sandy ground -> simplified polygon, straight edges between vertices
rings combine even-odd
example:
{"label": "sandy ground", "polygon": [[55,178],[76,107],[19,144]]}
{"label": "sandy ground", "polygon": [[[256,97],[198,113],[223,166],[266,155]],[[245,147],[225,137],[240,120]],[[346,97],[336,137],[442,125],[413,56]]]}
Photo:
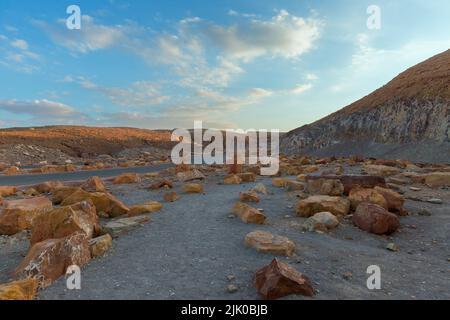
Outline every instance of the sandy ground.
{"label": "sandy ground", "polygon": [[[221,177],[211,176],[205,181],[205,194],[193,195],[182,195],[181,183],[177,183],[175,189],[183,197],[175,203],[164,203],[164,208],[160,212],[152,214],[150,222],[115,239],[113,249],[104,257],[92,261],[82,270],[82,289],[73,291],[66,290],[65,278],[61,279],[39,294],[39,299],[258,299],[252,280],[255,271],[269,263],[274,256],[260,253],[244,245],[244,238],[247,233],[258,229],[289,237],[296,245],[296,254],[290,258],[280,257],[309,277],[318,293],[313,299],[450,299],[450,199],[448,191],[441,191],[442,204],[438,205],[407,200],[406,207],[413,215],[401,218],[402,229],[391,237],[372,235],[358,229],[345,219],[338,228],[326,234],[301,231],[297,226],[306,219],[296,217],[293,207],[298,200],[295,194],[271,186],[271,179],[259,177],[257,183],[262,182],[267,186],[269,192],[256,207],[263,209],[268,218],[268,224],[261,226],[246,224],[230,216],[232,206],[238,199],[239,192],[251,188],[255,183],[227,186],[219,184]],[[25,235],[0,241],[0,282],[8,281],[10,273],[18,264],[29,249]],[[144,182],[139,186],[109,186],[110,190],[127,204],[131,205],[150,200],[162,201],[163,191],[151,191],[143,189],[150,182]],[[382,290],[368,290],[366,286],[367,277],[366,270],[369,265],[378,265],[381,269]],[[399,248],[399,252],[392,252],[386,249],[386,245],[393,241]],[[230,284],[238,285],[239,291],[229,294],[225,288]],[[432,216],[421,216],[417,214],[420,208],[428,208]],[[285,299],[311,299],[299,296],[290,296]],[[226,278],[232,274],[237,278],[231,282]]]}

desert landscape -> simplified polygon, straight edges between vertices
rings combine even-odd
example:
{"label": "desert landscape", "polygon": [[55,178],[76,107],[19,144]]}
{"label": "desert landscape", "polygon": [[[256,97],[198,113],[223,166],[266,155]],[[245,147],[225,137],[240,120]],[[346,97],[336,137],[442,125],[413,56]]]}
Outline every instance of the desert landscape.
{"label": "desert landscape", "polygon": [[[109,64],[105,71],[96,64],[116,57],[100,56],[82,66],[100,72],[92,77],[69,75],[52,79],[52,95],[59,98],[78,96],[80,108],[46,99],[22,100],[5,98],[14,91],[4,76],[5,100],[0,96],[0,300],[446,300],[450,300],[450,50],[435,50],[425,59],[411,58],[409,45],[404,56],[415,62],[381,87],[359,99],[375,82],[365,83],[355,71],[359,61],[371,53],[391,67],[404,59],[396,50],[377,50],[369,46],[369,36],[358,34],[359,51],[348,62],[351,76],[329,90],[321,89],[305,99],[311,106],[306,107],[297,95],[307,95],[321,80],[310,71],[291,89],[285,88],[294,69],[287,62],[300,65],[302,56],[315,47],[323,22],[314,15],[305,19],[281,9],[267,18],[228,9],[227,19],[239,19],[231,24],[218,25],[190,15],[177,23],[173,34],[134,23],[102,24],[89,15],[80,15],[79,21],[102,36],[99,40],[82,29],[75,39],[46,22],[35,20],[34,25],[47,33],[52,44],[69,50],[69,59],[55,49],[49,54],[72,61],[111,47],[133,58],[113,72],[150,74],[162,81],[135,81],[127,88],[114,87]],[[183,125],[205,118],[206,126],[199,131],[222,135],[233,121],[257,128],[242,134],[245,162],[239,162],[236,154],[231,163],[192,163],[197,154],[191,148],[181,164],[172,150],[184,140],[174,134],[179,127],[195,137],[195,127]],[[12,26],[0,32],[0,49],[10,54],[0,58],[0,67],[17,71],[15,63],[44,61]],[[279,136],[271,132],[264,150],[279,168],[274,174],[263,174],[269,165],[263,162],[262,149],[253,154],[259,161],[250,162],[250,134],[264,132],[263,125],[282,124]],[[187,145],[202,150],[217,142],[214,156],[234,155],[235,147],[213,138],[191,142]],[[246,73],[248,67],[265,70],[256,77],[259,83],[242,94],[250,79],[229,88],[230,79]],[[37,87],[36,92],[47,92],[32,75],[37,70],[27,64],[27,81]],[[181,99],[163,92],[164,85],[184,95]],[[337,110],[327,106],[334,99],[346,107]],[[156,39],[154,47],[145,47],[151,40],[141,35],[149,33]],[[73,94],[54,88],[72,86]],[[168,74],[182,78],[172,82],[164,78]],[[344,84],[355,89],[347,97]],[[291,107],[295,99],[304,109]],[[22,56],[11,58],[15,49]],[[158,70],[157,63],[171,70]],[[348,97],[358,96],[348,106]],[[136,61],[145,59],[145,68]],[[204,53],[213,47],[212,56]],[[106,100],[109,108],[100,107]],[[89,92],[85,97],[78,90]]]}

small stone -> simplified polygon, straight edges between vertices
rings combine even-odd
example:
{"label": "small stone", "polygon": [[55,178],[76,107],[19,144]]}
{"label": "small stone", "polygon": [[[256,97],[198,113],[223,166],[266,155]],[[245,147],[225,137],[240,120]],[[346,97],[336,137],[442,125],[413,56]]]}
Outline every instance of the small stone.
{"label": "small stone", "polygon": [[395,252],[399,251],[399,250],[398,246],[394,243],[388,243],[386,247],[387,250]]}
{"label": "small stone", "polygon": [[426,201],[429,203],[436,204],[441,204],[444,202],[440,199],[436,198],[433,198]]}
{"label": "small stone", "polygon": [[346,280],[351,280],[353,276],[354,275],[350,272],[346,272],[341,276]]}
{"label": "small stone", "polygon": [[430,211],[428,209],[424,208],[423,208],[419,210],[418,213],[421,216],[430,216],[432,215]]}
{"label": "small stone", "polygon": [[230,293],[234,293],[238,291],[239,290],[238,286],[234,285],[228,285],[227,288],[227,292]]}
{"label": "small stone", "polygon": [[423,190],[421,188],[415,187],[411,187],[409,188],[412,192],[413,191],[417,192]]}
{"label": "small stone", "polygon": [[236,279],[236,276],[234,275],[228,275],[227,278],[228,281],[232,281]]}

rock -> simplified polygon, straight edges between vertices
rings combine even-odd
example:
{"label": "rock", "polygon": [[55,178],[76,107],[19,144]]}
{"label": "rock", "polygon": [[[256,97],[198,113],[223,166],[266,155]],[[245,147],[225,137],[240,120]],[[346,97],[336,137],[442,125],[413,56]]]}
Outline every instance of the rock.
{"label": "rock", "polygon": [[262,231],[254,231],[246,235],[245,239],[245,243],[247,246],[255,248],[258,252],[263,253],[268,253],[276,255],[292,256],[295,250],[295,245],[292,241],[285,237],[274,235],[268,232]]}
{"label": "rock", "polygon": [[398,174],[402,172],[402,170],[398,168],[389,166],[381,165],[363,165],[363,170],[370,175],[376,175],[384,177],[386,177]]}
{"label": "rock", "polygon": [[426,208],[422,208],[418,211],[418,215],[423,216],[431,216],[431,212],[427,209]]}
{"label": "rock", "polygon": [[112,247],[112,237],[108,234],[106,234],[99,237],[89,240],[89,246],[91,254],[91,257],[94,258],[102,256]]}
{"label": "rock", "polygon": [[301,183],[297,181],[290,180],[286,180],[285,183],[284,188],[288,191],[301,191],[305,189],[304,185]]}
{"label": "rock", "polygon": [[134,173],[126,173],[116,177],[113,181],[113,184],[129,184],[138,183],[140,182],[140,178],[138,174]]}
{"label": "rock", "polygon": [[272,185],[276,187],[283,188],[285,187],[286,183],[287,180],[284,178],[273,178],[272,181]]}
{"label": "rock", "polygon": [[239,184],[243,181],[242,180],[238,175],[234,174],[230,174],[224,177],[224,184],[227,185]]}
{"label": "rock", "polygon": [[374,190],[375,190],[382,195],[385,199],[387,203],[387,209],[390,211],[398,212],[402,212],[403,211],[403,207],[405,200],[400,194],[392,190],[376,186]]}
{"label": "rock", "polygon": [[149,186],[149,189],[153,190],[162,189],[160,188],[165,188],[172,189],[173,187],[173,185],[171,181],[164,179],[159,181],[158,181]]}
{"label": "rock", "polygon": [[278,299],[293,294],[308,296],[314,296],[314,290],[309,279],[304,275],[287,264],[275,259],[270,264],[257,271],[255,275],[255,286],[260,296],[265,299]]}
{"label": "rock", "polygon": [[34,186],[33,188],[36,189],[39,193],[44,194],[52,193],[55,189],[63,188],[64,186],[65,185],[61,182],[57,181],[47,181],[49,182],[42,183]]}
{"label": "rock", "polygon": [[380,193],[374,189],[360,188],[356,188],[351,190],[350,194],[348,199],[350,200],[352,210],[355,210],[358,205],[363,202],[368,202],[376,204],[388,210],[388,205],[386,200],[384,196]]}
{"label": "rock", "polygon": [[193,193],[203,193],[204,189],[203,190],[203,185],[194,183],[189,183],[191,184],[185,184],[183,187],[183,192],[186,193],[192,194]]}
{"label": "rock", "polygon": [[22,231],[31,229],[35,218],[42,214],[52,210],[53,206],[47,197],[39,197],[37,198],[9,201],[5,201],[5,207],[0,215],[0,234],[7,235],[13,235]]}
{"label": "rock", "polygon": [[147,213],[153,213],[158,211],[162,209],[163,205],[160,203],[156,201],[151,201],[144,204],[132,206],[129,211],[128,216],[131,217]]}
{"label": "rock", "polygon": [[148,216],[135,216],[137,217],[120,218],[109,221],[103,228],[104,232],[110,234],[114,238],[125,232],[129,231],[151,220]]}
{"label": "rock", "polygon": [[315,180],[319,179],[332,180],[340,180],[344,187],[344,194],[348,195],[353,188],[373,188],[376,186],[386,187],[386,183],[385,178],[380,176],[360,175],[328,175],[324,176],[307,176],[307,181]]}
{"label": "rock", "polygon": [[68,267],[72,265],[82,266],[89,262],[90,258],[90,252],[87,237],[82,233],[75,233],[65,238],[57,239],[49,239],[38,243],[32,246],[26,257],[15,270],[15,276],[20,279],[37,279],[39,282],[39,288],[44,288],[48,286],[60,277],[65,274]]}
{"label": "rock", "polygon": [[92,202],[88,200],[69,206],[57,208],[35,218],[32,227],[32,233],[30,241],[31,245],[49,239],[55,239],[64,238],[74,233],[79,232],[84,233],[87,239],[90,239],[98,234],[100,230],[98,219],[95,208]]}
{"label": "rock", "polygon": [[303,174],[299,174],[301,175],[297,175],[296,180],[300,182],[306,182],[307,180],[307,175]]}
{"label": "rock", "polygon": [[0,300],[33,300],[37,292],[38,284],[38,280],[34,279],[26,279],[12,282],[5,284],[0,284]]}
{"label": "rock", "polygon": [[13,166],[3,171],[4,176],[5,175],[13,175],[20,174],[21,172],[19,168],[15,166]]}
{"label": "rock", "polygon": [[168,202],[174,202],[179,199],[180,199],[180,196],[175,192],[169,192],[164,194],[163,199]]}
{"label": "rock", "polygon": [[144,177],[149,178],[155,178],[160,176],[160,173],[158,172],[148,172],[150,173],[146,173],[145,172]]}
{"label": "rock", "polygon": [[125,206],[122,202],[112,195],[108,193],[90,193],[81,189],[73,193],[62,202],[61,203],[62,206],[72,205],[73,204],[84,201],[91,200],[96,208],[98,214],[101,215],[101,213],[105,214],[110,217],[116,217],[127,214],[129,212],[129,208]]}
{"label": "rock", "polygon": [[264,224],[266,219],[266,216],[258,210],[246,204],[241,202],[237,202],[233,208],[233,213],[238,217],[244,222],[247,223],[260,224]]}
{"label": "rock", "polygon": [[54,189],[52,192],[52,200],[53,204],[57,205],[61,203],[63,200],[67,198],[74,193],[83,189],[79,188],[80,187],[62,187],[60,188]]}
{"label": "rock", "polygon": [[350,280],[354,277],[353,276],[352,272],[346,272],[342,274],[342,277],[346,280]]}
{"label": "rock", "polygon": [[303,217],[308,217],[312,216],[317,213],[324,212],[329,212],[337,216],[341,215],[344,216],[348,214],[350,210],[350,201],[344,198],[339,197],[323,196],[311,196],[307,198],[299,201],[295,209],[298,216]]}
{"label": "rock", "polygon": [[372,233],[380,235],[385,234],[391,234],[399,228],[400,224],[399,219],[396,215],[389,212],[381,206],[372,203],[364,202],[359,204],[352,218],[353,223],[358,227],[363,230]]}
{"label": "rock", "polygon": [[436,204],[443,204],[443,201],[440,199],[436,198],[433,198],[426,201],[429,203]]}
{"label": "rock", "polygon": [[239,290],[238,286],[234,285],[230,284],[232,285],[228,285],[227,288],[227,292],[230,293],[234,293],[238,291]]}
{"label": "rock", "polygon": [[81,185],[81,188],[86,191],[89,192],[105,192],[106,190],[106,188],[103,182],[99,177],[95,176],[90,178],[87,181]]}
{"label": "rock", "polygon": [[417,192],[423,190],[421,188],[415,187],[410,187],[409,189],[412,191]]}
{"label": "rock", "polygon": [[36,189],[32,188],[29,188],[24,191],[23,190],[23,195],[30,197],[34,197],[40,195],[40,194]]}
{"label": "rock", "polygon": [[178,172],[177,175],[177,179],[180,181],[187,182],[195,180],[204,180],[205,178],[205,176],[200,171],[196,169],[191,169],[193,170],[182,172]]}
{"label": "rock", "polygon": [[395,252],[399,251],[399,250],[398,246],[394,243],[388,243],[386,247],[387,250]]}
{"label": "rock", "polygon": [[265,185],[261,183],[257,184],[255,187],[254,186],[252,190],[254,190],[256,192],[267,196],[268,194],[267,190]]}
{"label": "rock", "polygon": [[243,182],[247,182],[245,183],[251,182],[255,182],[256,180],[256,174],[252,172],[248,172],[244,173],[239,173],[238,176],[241,180]]}
{"label": "rock", "polygon": [[308,192],[312,194],[324,195],[333,196],[342,196],[344,192],[344,187],[340,180],[334,179],[316,179],[312,180],[308,180],[307,187]]}
{"label": "rock", "polygon": [[251,190],[250,191],[242,192],[240,192],[240,200],[244,202],[252,202],[259,203],[260,200],[256,192],[257,191]]}
{"label": "rock", "polygon": [[309,231],[321,231],[325,232],[331,229],[333,229],[339,225],[339,220],[334,215],[329,212],[320,212],[318,213],[317,213],[313,216],[307,219],[307,220],[303,225],[304,229],[308,230]]}
{"label": "rock", "polygon": [[316,172],[319,170],[319,167],[315,165],[311,165],[309,166],[303,166],[301,171],[303,171],[300,173],[307,174],[308,174]]}
{"label": "rock", "polygon": [[17,191],[17,188],[13,186],[0,186],[0,196],[3,197],[7,197],[15,195]]}
{"label": "rock", "polygon": [[450,185],[450,172],[436,172],[425,175],[425,184],[430,187],[432,188],[449,187]]}
{"label": "rock", "polygon": [[334,173],[337,175],[343,175],[345,171],[343,167],[342,166],[338,166],[334,169]]}

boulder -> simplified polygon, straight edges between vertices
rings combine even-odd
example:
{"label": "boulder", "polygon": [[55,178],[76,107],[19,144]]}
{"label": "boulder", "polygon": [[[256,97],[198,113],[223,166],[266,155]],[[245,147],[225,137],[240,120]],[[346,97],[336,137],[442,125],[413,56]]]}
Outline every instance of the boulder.
{"label": "boulder", "polygon": [[375,187],[375,190],[382,195],[385,199],[387,203],[387,208],[389,211],[398,212],[403,212],[403,207],[405,200],[402,195],[390,189],[383,188],[381,187]]}
{"label": "boulder", "polygon": [[375,175],[379,176],[386,177],[398,174],[402,172],[402,170],[398,168],[390,166],[382,165],[363,165],[363,170],[370,175]]}
{"label": "boulder", "polygon": [[34,279],[25,279],[4,284],[0,284],[0,300],[33,300],[37,292],[38,284],[38,280]]}
{"label": "boulder", "polygon": [[82,266],[89,262],[90,256],[88,241],[84,233],[75,233],[65,238],[57,239],[50,239],[34,244],[24,259],[15,270],[15,276],[19,279],[37,279],[39,282],[39,288],[45,288],[51,284],[66,273],[68,267],[72,265]]}
{"label": "boulder", "polygon": [[95,176],[90,178],[85,182],[81,185],[81,187],[82,189],[88,192],[106,192],[106,188],[103,182],[99,177]]}
{"label": "boulder", "polygon": [[316,179],[312,180],[308,180],[307,189],[309,193],[313,194],[333,196],[342,196],[344,192],[344,187],[340,180],[336,179]]}
{"label": "boulder", "polygon": [[305,189],[305,187],[303,183],[296,181],[290,180],[286,180],[285,183],[284,188],[288,191],[301,191]]}
{"label": "boulder", "polygon": [[40,215],[49,211],[53,208],[52,204],[47,197],[38,197],[29,199],[9,201],[5,201],[5,207],[0,215],[0,234],[7,235],[13,235],[24,230],[30,230],[33,225],[34,219]]}
{"label": "boulder", "polygon": [[17,193],[17,188],[13,186],[0,186],[0,196],[3,197],[7,197],[12,196]]}
{"label": "boulder", "polygon": [[358,205],[363,202],[368,202],[376,204],[388,210],[388,204],[384,196],[380,193],[374,189],[362,188],[355,188],[357,189],[352,189],[349,195],[349,199],[351,203],[351,207],[354,211]]}
{"label": "boulder", "polygon": [[19,168],[15,166],[13,166],[3,171],[4,176],[5,175],[13,175],[20,174],[21,172]]}
{"label": "boulder", "polygon": [[254,186],[252,190],[256,192],[267,196],[268,194],[267,190],[265,185],[261,183],[257,184],[255,187]]}
{"label": "boulder", "polygon": [[230,174],[224,177],[224,184],[226,185],[239,184],[243,181],[242,180],[237,174]]}
{"label": "boulder", "polygon": [[34,186],[33,188],[37,190],[39,193],[44,194],[52,193],[55,189],[63,188],[64,186],[65,185],[61,182],[57,181],[48,181]]}
{"label": "boulder", "polygon": [[183,192],[186,193],[192,194],[193,193],[203,193],[204,189],[203,190],[203,185],[194,183],[189,183],[191,184],[185,184],[183,187]]}
{"label": "boulder", "polygon": [[283,178],[273,178],[272,180],[272,184],[274,187],[283,188],[286,186],[287,179]]}
{"label": "boulder", "polygon": [[373,188],[376,186],[385,187],[386,183],[385,178],[380,176],[360,175],[327,175],[325,176],[307,176],[306,180],[308,181],[320,179],[331,180],[339,180],[343,184],[344,188],[344,194],[348,195],[352,188]]}
{"label": "boulder", "polygon": [[164,179],[161,180],[156,182],[149,186],[149,189],[154,190],[160,189],[163,188],[172,189],[173,187],[173,185],[171,181]]}
{"label": "boulder", "polygon": [[65,199],[67,198],[74,193],[83,189],[79,188],[80,187],[60,187],[62,188],[57,188],[52,191],[52,199],[53,204],[57,205],[61,203]]}
{"label": "boulder", "polygon": [[389,212],[381,206],[372,203],[364,202],[359,204],[352,218],[353,223],[362,230],[379,235],[385,234],[389,235],[396,231],[400,225],[399,219],[396,215]]}
{"label": "boulder", "polygon": [[134,173],[124,173],[126,174],[122,174],[114,178],[113,183],[114,184],[129,184],[138,183],[140,182],[140,178],[138,174]]}
{"label": "boulder", "polygon": [[175,192],[168,192],[164,194],[163,199],[167,202],[174,202],[178,200],[179,198],[180,200],[180,196],[174,191]]}
{"label": "boulder", "polygon": [[450,172],[436,172],[425,175],[425,184],[431,188],[450,187]]}
{"label": "boulder", "polygon": [[92,259],[93,258],[99,257],[104,255],[112,246],[112,237],[108,234],[106,234],[99,237],[89,240],[89,246]]}
{"label": "boulder", "polygon": [[260,224],[264,224],[266,219],[266,216],[261,212],[259,210],[252,207],[242,202],[237,202],[233,208],[233,213],[238,217],[244,222],[247,223]]}
{"label": "boulder", "polygon": [[310,281],[306,276],[299,272],[289,265],[278,260],[274,259],[270,264],[262,268],[256,272],[254,283],[259,295],[264,299],[278,299],[292,294],[301,295],[312,297],[315,293]]}
{"label": "boulder", "polygon": [[158,211],[162,209],[163,205],[160,203],[156,201],[150,201],[144,204],[132,206],[128,214],[129,217],[135,216],[147,213],[153,213]]}
{"label": "boulder", "polygon": [[125,232],[127,232],[133,229],[142,225],[151,219],[147,216],[136,216],[134,217],[120,218],[110,221],[104,226],[103,231],[109,234],[114,238]]}
{"label": "boulder", "polygon": [[317,213],[322,212],[329,212],[336,216],[344,216],[348,214],[350,210],[350,201],[346,198],[326,196],[321,195],[319,196],[311,196],[305,199],[299,201],[295,209],[298,216],[303,217],[308,217],[312,216]]}
{"label": "boulder", "polygon": [[254,231],[246,235],[245,239],[245,243],[247,246],[255,248],[258,252],[263,253],[268,253],[276,255],[292,256],[295,250],[295,245],[292,241],[287,238],[282,236],[274,235],[268,232],[257,230],[259,231]]}
{"label": "boulder", "polygon": [[204,174],[198,170],[196,169],[191,169],[193,170],[182,172],[178,172],[177,175],[177,179],[180,181],[187,182],[197,180],[203,180],[206,178]]}
{"label": "boulder", "polygon": [[252,190],[249,191],[241,192],[240,193],[240,201],[247,202],[252,202],[259,203],[260,200],[258,195],[257,195],[256,191]]}
{"label": "boulder", "polygon": [[32,233],[30,241],[31,245],[49,239],[55,239],[64,238],[74,233],[79,232],[84,233],[88,240],[98,234],[100,230],[98,219],[95,208],[92,202],[88,200],[68,206],[57,208],[35,218],[32,227]]}
{"label": "boulder", "polygon": [[240,179],[241,177],[241,181],[247,183],[251,182],[255,182],[256,180],[256,174],[252,172],[247,172],[243,173],[239,173],[238,175]]}
{"label": "boulder", "polygon": [[335,228],[339,225],[339,221],[336,216],[332,214],[329,212],[320,212],[315,214],[311,217],[307,219],[307,220],[303,225],[304,229],[308,230],[309,231],[323,231],[325,232],[331,229]]}

